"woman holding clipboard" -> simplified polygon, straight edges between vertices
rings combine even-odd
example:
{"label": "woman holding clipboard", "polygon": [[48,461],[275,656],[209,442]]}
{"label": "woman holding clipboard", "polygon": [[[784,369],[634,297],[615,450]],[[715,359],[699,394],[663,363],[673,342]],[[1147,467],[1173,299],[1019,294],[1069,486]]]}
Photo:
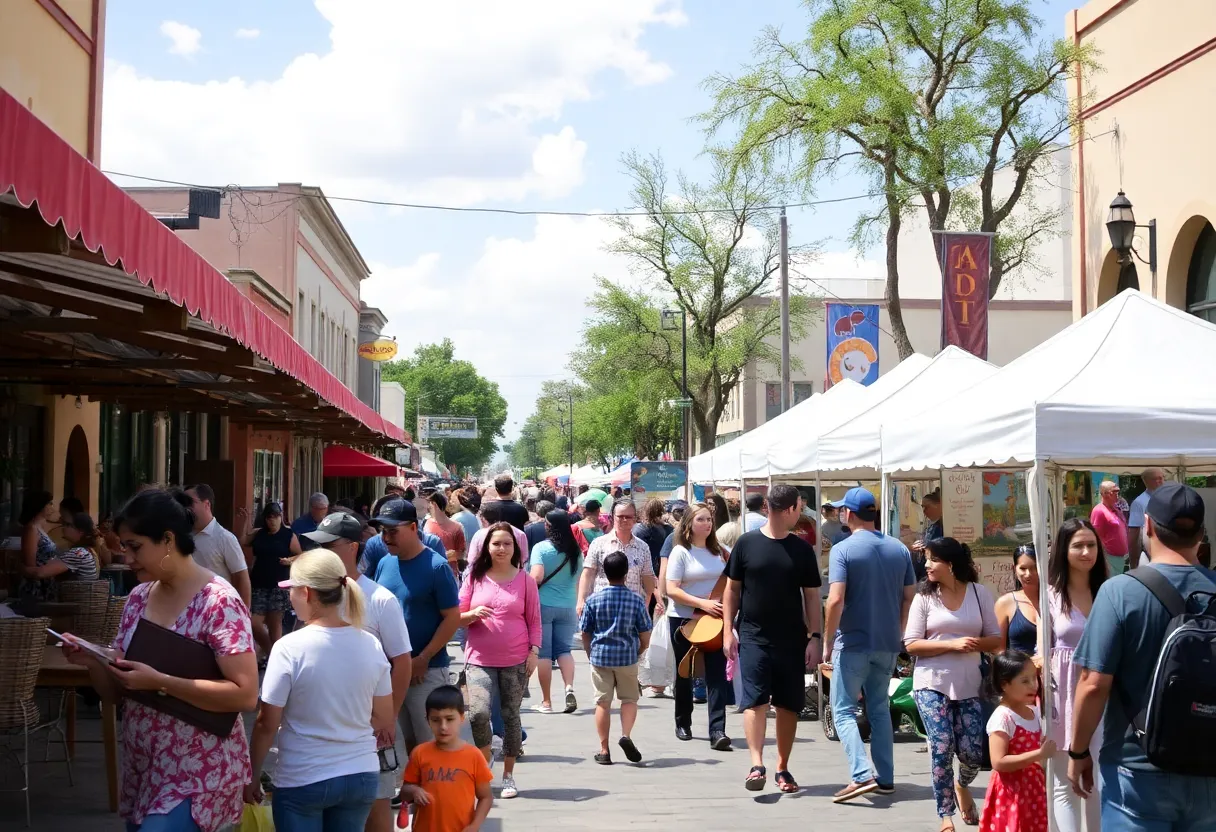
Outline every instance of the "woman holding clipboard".
{"label": "woman holding clipboard", "polygon": [[[64,648],[69,661],[88,667],[94,688],[105,698],[130,697],[124,710],[120,810],[130,832],[212,832],[241,821],[243,788],[250,778],[249,750],[239,713],[256,707],[258,683],[249,612],[232,586],[194,561],[192,500],[183,493],[153,489],[133,497],[114,519],[114,528],[139,582],[130,595],[112,648],[114,660],[108,663],[67,641]],[[218,678],[188,678],[166,674],[148,664],[123,659],[136,633],[142,628],[141,641],[183,638],[210,649]],[[229,729],[219,737],[197,725],[225,724],[235,715]],[[177,654],[196,656],[198,651],[186,649]],[[165,708],[186,716],[170,715]]]}

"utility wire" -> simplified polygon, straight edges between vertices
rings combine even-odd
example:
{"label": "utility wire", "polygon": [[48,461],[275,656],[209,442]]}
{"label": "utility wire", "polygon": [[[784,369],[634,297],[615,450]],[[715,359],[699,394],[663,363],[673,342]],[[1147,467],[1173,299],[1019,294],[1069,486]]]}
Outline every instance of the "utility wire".
{"label": "utility wire", "polygon": [[[347,202],[378,206],[458,213],[491,214],[518,216],[547,216],[585,218],[625,217],[642,217],[654,215],[649,211],[573,211],[442,205],[306,193],[291,197],[323,199],[333,202]],[[755,206],[751,208],[752,212],[774,211],[782,209],[805,208],[878,198],[884,195],[884,190],[859,194],[789,203]],[[107,170],[102,170],[105,175],[190,188],[215,188],[182,181]],[[665,210],[662,212],[669,215],[738,214],[739,208],[716,208]],[[1085,141],[1092,141],[1115,132],[1111,130],[1088,136],[1060,149],[1070,149]],[[974,173],[951,178],[946,181],[952,185],[977,178]],[[219,190],[258,190],[251,186],[230,185]],[[994,170],[999,171],[1012,166],[1015,162],[1011,160],[998,166]]]}

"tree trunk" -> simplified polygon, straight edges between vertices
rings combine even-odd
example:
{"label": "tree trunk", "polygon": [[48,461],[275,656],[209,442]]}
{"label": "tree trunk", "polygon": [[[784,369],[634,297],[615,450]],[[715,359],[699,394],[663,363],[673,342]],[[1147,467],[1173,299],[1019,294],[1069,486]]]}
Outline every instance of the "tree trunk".
{"label": "tree trunk", "polygon": [[900,205],[895,189],[895,172],[893,164],[887,164],[884,172],[888,219],[888,228],[886,234],[886,299],[892,334],[900,361],[904,360],[913,354],[914,350],[908,336],[903,318],[898,283],[899,276],[898,265],[898,241],[901,224]]}

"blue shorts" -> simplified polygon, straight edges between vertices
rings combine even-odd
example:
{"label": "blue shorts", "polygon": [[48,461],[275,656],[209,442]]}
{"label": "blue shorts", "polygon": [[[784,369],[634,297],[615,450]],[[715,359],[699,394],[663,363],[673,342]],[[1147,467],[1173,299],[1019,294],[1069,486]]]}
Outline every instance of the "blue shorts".
{"label": "blue shorts", "polygon": [[542,633],[542,644],[540,649],[539,658],[545,660],[554,660],[562,656],[571,654],[571,647],[577,624],[577,617],[574,608],[541,605]]}
{"label": "blue shorts", "polygon": [[739,704],[743,710],[771,704],[775,707],[796,713],[801,711],[805,703],[805,642],[782,645],[760,645],[744,641],[739,643],[739,668],[742,679],[742,700]]}

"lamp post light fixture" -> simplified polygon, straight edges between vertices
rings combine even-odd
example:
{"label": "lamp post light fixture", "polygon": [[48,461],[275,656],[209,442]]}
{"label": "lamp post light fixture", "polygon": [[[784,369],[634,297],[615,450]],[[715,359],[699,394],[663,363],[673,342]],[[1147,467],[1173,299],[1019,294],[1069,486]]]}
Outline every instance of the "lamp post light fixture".
{"label": "lamp post light fixture", "polygon": [[[1132,264],[1132,255],[1150,267],[1153,297],[1157,292],[1157,227],[1155,219],[1149,220],[1147,224],[1140,225],[1136,223],[1132,203],[1121,188],[1116,197],[1110,204],[1106,226],[1112,247],[1118,253],[1122,271],[1123,267]],[[1148,261],[1144,260],[1134,246],[1136,229],[1143,228],[1148,229]]]}
{"label": "lamp post light fixture", "polygon": [[[678,328],[681,332],[682,377],[681,402],[681,457],[687,459],[691,456],[688,439],[688,427],[689,417],[688,410],[691,403],[688,391],[687,364],[687,337],[686,314],[685,309],[663,309],[661,313],[660,320],[661,328],[666,331],[674,331]],[[677,327],[677,317],[679,322]]]}

